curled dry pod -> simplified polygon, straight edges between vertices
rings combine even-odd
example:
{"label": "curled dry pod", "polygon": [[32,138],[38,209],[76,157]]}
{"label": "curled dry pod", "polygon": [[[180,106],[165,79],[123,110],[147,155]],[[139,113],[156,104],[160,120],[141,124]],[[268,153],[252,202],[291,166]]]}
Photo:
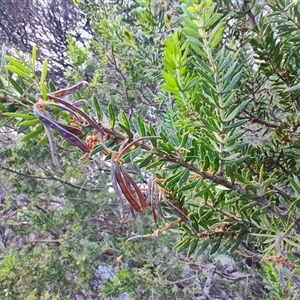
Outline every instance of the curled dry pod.
{"label": "curled dry pod", "polygon": [[162,211],[161,206],[161,201],[162,195],[158,189],[156,183],[154,186],[155,190],[154,191],[154,202],[155,208],[159,216],[163,219],[165,218]]}
{"label": "curled dry pod", "polygon": [[157,222],[157,216],[154,203],[154,183],[152,179],[150,179],[148,183],[147,195],[147,199],[146,204],[150,206],[152,211],[153,218],[155,223]]}
{"label": "curled dry pod", "polygon": [[57,123],[58,125],[68,131],[78,136],[80,136],[84,134],[83,131],[75,127],[68,125],[58,122]]}
{"label": "curled dry pod", "polygon": [[180,217],[182,221],[187,222],[189,222],[190,221],[188,217],[178,208],[168,200],[167,199],[164,195],[163,197],[163,200],[168,207],[179,217]]}
{"label": "curled dry pod", "polygon": [[104,141],[104,133],[103,126],[97,123],[92,119],[83,111],[77,107],[67,101],[57,97],[50,94],[48,96],[49,100],[50,99],[61,104],[75,112],[88,122],[99,134],[100,143],[105,150],[110,153],[113,151],[107,147]]}
{"label": "curled dry pod", "polygon": [[57,149],[55,139],[54,141],[54,137],[52,133],[51,128],[49,128],[45,125],[44,124],[46,134],[47,134],[50,147],[51,154],[54,165],[58,168],[60,166],[59,164],[58,157],[56,149]]}
{"label": "curled dry pod", "polygon": [[118,202],[120,211],[121,218],[124,218],[124,205],[123,200],[122,193],[116,179],[115,172],[116,167],[117,167],[115,163],[111,162],[111,179],[113,188],[115,192],[116,198]]}
{"label": "curled dry pod", "polygon": [[142,193],[140,189],[136,183],[132,178],[127,172],[124,168],[121,168],[121,171],[124,177],[129,184],[133,187],[134,191],[137,195],[140,201],[141,205],[141,206],[144,210],[146,207],[146,199]]}
{"label": "curled dry pod", "polygon": [[81,81],[75,85],[68,88],[62,89],[49,94],[50,95],[52,95],[56,97],[63,97],[70,94],[73,94],[88,87],[89,83],[85,81]]}
{"label": "curled dry pod", "polygon": [[152,212],[153,217],[155,222],[157,222],[157,217],[159,217],[163,219],[165,219],[161,207],[161,197],[162,197],[160,192],[155,181],[152,179],[150,179],[148,183],[147,196],[147,200],[146,204],[149,206],[151,206]]}
{"label": "curled dry pod", "polygon": [[87,145],[76,136],[62,127],[55,121],[47,117],[38,110],[36,103],[33,107],[34,113],[37,118],[48,128],[50,128],[56,131],[66,140],[73,145],[78,147],[84,152],[90,152],[90,150]]}
{"label": "curled dry pod", "polygon": [[[120,166],[116,165],[115,164],[114,173],[115,177],[118,184],[122,192],[125,197],[129,202],[134,209],[138,212],[141,212],[142,210],[140,206],[136,200],[134,198],[131,193],[126,186],[126,184],[121,172]],[[114,163],[113,161],[112,163]]]}

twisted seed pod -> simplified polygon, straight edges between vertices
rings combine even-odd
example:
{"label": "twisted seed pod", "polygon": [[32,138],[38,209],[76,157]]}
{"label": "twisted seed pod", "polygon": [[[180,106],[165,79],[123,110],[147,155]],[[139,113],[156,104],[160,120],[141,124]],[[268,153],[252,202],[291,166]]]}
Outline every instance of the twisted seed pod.
{"label": "twisted seed pod", "polygon": [[59,165],[58,157],[56,149],[57,149],[56,143],[53,136],[51,128],[48,127],[44,124],[46,134],[47,134],[50,147],[50,150],[52,158],[54,164],[57,168],[61,165]]}
{"label": "twisted seed pod", "polygon": [[179,217],[180,217],[182,221],[187,222],[189,222],[190,221],[188,217],[178,208],[174,205],[168,200],[167,199],[164,195],[163,198],[163,200],[166,205]]}
{"label": "twisted seed pod", "polygon": [[63,97],[70,94],[73,94],[88,87],[89,83],[85,81],[81,81],[75,85],[68,88],[62,89],[49,94],[50,95],[52,95],[56,97]]}
{"label": "twisted seed pod", "polygon": [[115,171],[116,167],[115,163],[111,162],[111,179],[113,188],[115,192],[116,198],[118,202],[120,211],[121,218],[123,219],[125,215],[124,214],[124,206],[122,194],[115,175]]}
{"label": "twisted seed pod", "polygon": [[[133,197],[131,193],[126,186],[126,184],[122,175],[120,167],[117,165],[115,165],[114,175],[119,186],[123,194],[130,204],[137,212],[141,212],[142,210],[138,203]],[[112,163],[114,163],[113,161]]]}
{"label": "twisted seed pod", "polygon": [[55,121],[47,117],[39,111],[36,104],[34,104],[33,109],[35,116],[48,128],[50,128],[56,131],[66,140],[73,145],[78,147],[84,152],[90,152],[90,150],[86,144],[76,136],[62,127]]}

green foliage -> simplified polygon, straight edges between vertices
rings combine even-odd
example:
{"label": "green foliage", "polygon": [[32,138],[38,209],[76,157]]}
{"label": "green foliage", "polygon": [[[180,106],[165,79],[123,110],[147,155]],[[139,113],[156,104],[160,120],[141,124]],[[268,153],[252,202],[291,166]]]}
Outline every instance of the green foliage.
{"label": "green foliage", "polygon": [[[128,293],[134,299],[146,299],[152,296],[158,299],[174,299],[174,297],[183,297],[189,295],[193,296],[195,286],[187,287],[183,289],[177,288],[175,283],[173,288],[166,286],[166,281],[171,285],[177,278],[181,278],[184,267],[184,262],[175,257],[170,257],[170,245],[167,237],[162,237],[163,240],[149,241],[137,241],[133,243],[130,242],[125,244],[121,241],[114,239],[113,243],[122,249],[122,264],[117,268],[116,275],[112,278],[105,281],[101,290],[101,296],[106,297],[116,297],[123,293]],[[151,253],[151,257],[147,257],[146,253]],[[127,261],[130,256],[131,260]]]}
{"label": "green foliage", "polygon": [[[81,49],[74,43],[69,44],[69,53],[74,67],[66,73],[71,80],[86,80],[91,82],[91,89],[104,104],[111,103],[124,109],[130,119],[136,111],[149,120],[161,118],[163,110],[155,100],[161,97],[159,87],[161,80],[161,59],[163,52],[163,39],[178,21],[176,3],[146,0],[148,1],[112,1],[105,4],[100,4],[96,1],[90,1],[86,4],[78,2],[79,6],[92,21],[95,37],[90,44],[90,51]],[[84,55],[88,56],[84,63],[80,62]],[[74,53],[81,53],[75,56]]]}
{"label": "green foliage", "polygon": [[[155,237],[175,226],[181,236],[173,248],[178,252],[184,251],[188,257],[208,252],[211,256],[222,253],[232,253],[237,249],[267,261],[265,268],[266,283],[276,291],[276,297],[289,297],[294,287],[299,288],[299,199],[300,189],[299,166],[299,41],[298,37],[299,4],[295,2],[271,1],[266,10],[258,5],[253,8],[246,3],[241,7],[209,1],[181,1],[169,16],[172,6],[169,2],[141,1],[112,2],[106,5],[91,1],[87,5],[77,1],[78,5],[92,21],[96,38],[92,40],[90,48],[82,49],[70,40],[69,53],[74,63],[74,70],[66,72],[69,78],[84,80],[91,75],[91,84],[81,83],[56,92],[52,84],[46,82],[47,62],[44,62],[40,78],[35,75],[36,49],[29,64],[20,56],[5,56],[7,63],[0,90],[9,94],[11,102],[1,104],[2,125],[13,124],[19,134],[26,134],[22,141],[29,145],[46,129],[54,163],[58,166],[58,156],[63,156],[63,164],[69,164],[70,180],[76,177],[82,185],[83,175],[75,175],[77,168],[73,160],[78,154],[76,147],[87,153],[84,158],[97,157],[100,150],[105,156],[100,163],[110,165],[111,181],[120,210],[121,217],[125,217],[130,205],[134,215],[149,208],[159,230],[132,238]],[[59,251],[71,260],[62,260],[65,264],[77,262],[77,275],[84,285],[91,277],[81,277],[81,268],[92,267],[99,252],[97,239],[85,239],[85,226],[80,227],[78,235],[75,227],[69,226],[66,231],[72,247],[60,242]],[[127,291],[136,297],[141,297],[141,290],[145,289],[143,277],[155,282],[157,274],[144,269],[140,272],[124,267],[119,270],[114,278],[104,284],[103,295],[114,296]],[[44,232],[60,229],[60,218],[67,212],[71,221],[92,218],[92,207],[82,216],[79,211],[72,216],[71,210],[54,210],[46,215],[40,212],[23,213],[33,226]],[[77,96],[75,100],[90,96],[93,110],[87,102],[80,109],[76,103],[62,99],[84,88],[89,88]],[[56,140],[59,135],[73,146],[63,155],[56,153]],[[163,283],[159,281],[146,291],[146,298],[157,294]],[[61,279],[70,277],[67,273],[55,274],[50,273],[45,277]],[[182,293],[167,292],[156,297],[183,297]],[[10,270],[11,262],[3,259],[3,277]],[[75,241],[82,241],[83,253],[74,246]],[[34,105],[32,90],[39,94]],[[98,223],[86,222],[98,230]],[[34,249],[40,253],[44,250],[40,245]],[[148,121],[151,114],[155,115],[153,123]],[[22,159],[15,156],[9,159]],[[89,67],[81,69],[82,64]]]}
{"label": "green foliage", "polygon": [[264,267],[266,275],[264,278],[264,281],[267,282],[266,288],[267,287],[271,292],[272,298],[277,299],[283,299],[282,287],[281,286],[279,280],[277,271],[272,263],[268,262],[264,262]]}

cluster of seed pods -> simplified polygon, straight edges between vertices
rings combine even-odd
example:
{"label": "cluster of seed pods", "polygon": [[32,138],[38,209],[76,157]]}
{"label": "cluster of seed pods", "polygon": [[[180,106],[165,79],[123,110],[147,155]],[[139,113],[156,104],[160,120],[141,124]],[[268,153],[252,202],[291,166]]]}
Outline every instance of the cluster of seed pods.
{"label": "cluster of seed pods", "polygon": [[[43,100],[40,94],[36,96],[36,102],[33,107],[33,112],[43,125],[49,141],[52,158],[55,166],[59,167],[56,143],[54,138],[53,131],[59,133],[61,137],[71,144],[77,147],[81,150],[86,153],[85,157],[88,157],[96,144],[100,144],[106,155],[111,155],[111,174],[112,184],[119,204],[121,216],[124,216],[124,206],[123,199],[125,198],[130,204],[132,209],[137,212],[144,210],[147,206],[151,207],[153,216],[156,223],[158,217],[165,218],[161,208],[161,202],[163,202],[183,221],[188,222],[189,220],[184,213],[167,199],[165,191],[159,187],[156,181],[150,179],[148,183],[148,188],[144,189],[140,188],[133,178],[129,174],[126,170],[123,157],[128,151],[141,144],[142,140],[157,139],[161,138],[158,136],[145,136],[132,141],[125,137],[119,146],[118,151],[114,151],[108,148],[105,143],[107,130],[103,125],[98,123],[86,114],[79,106],[85,103],[84,99],[76,102],[70,102],[64,99],[65,95],[73,94],[88,87],[88,83],[83,81],[71,87],[47,94],[48,100]],[[80,127],[71,126],[58,121],[49,114],[53,106],[62,111],[68,112],[70,116],[74,120],[73,124],[80,124],[83,122],[87,125],[91,126],[97,133],[97,138],[92,141],[90,135],[85,143],[81,138],[84,134]]]}

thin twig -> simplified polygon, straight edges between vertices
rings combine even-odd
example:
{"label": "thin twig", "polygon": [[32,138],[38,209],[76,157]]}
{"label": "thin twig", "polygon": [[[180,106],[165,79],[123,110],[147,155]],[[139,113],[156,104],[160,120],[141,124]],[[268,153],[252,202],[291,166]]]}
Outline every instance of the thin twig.
{"label": "thin twig", "polygon": [[58,178],[54,176],[40,176],[28,174],[16,171],[6,167],[2,165],[0,165],[0,168],[7,171],[20,176],[28,178],[46,180],[51,180],[59,182],[63,184],[80,190],[87,191],[100,191],[107,187],[93,188],[88,188],[81,186],[75,185],[71,183],[64,180]]}
{"label": "thin twig", "polygon": [[176,281],[172,282],[170,281],[166,281],[166,283],[164,284],[169,285],[174,285],[187,281],[196,279],[197,277],[198,276],[194,275],[193,276],[186,278]]}
{"label": "thin twig", "polygon": [[28,241],[31,243],[59,243],[60,245],[61,241],[59,240],[43,239],[35,239]]}
{"label": "thin twig", "polygon": [[157,236],[171,228],[174,224],[178,224],[178,220],[177,220],[175,221],[174,221],[168,224],[163,228],[157,230],[150,234],[142,235],[135,235],[132,237],[126,240],[126,242],[128,242],[134,239],[140,238],[144,238],[149,237],[154,238],[159,237]]}

